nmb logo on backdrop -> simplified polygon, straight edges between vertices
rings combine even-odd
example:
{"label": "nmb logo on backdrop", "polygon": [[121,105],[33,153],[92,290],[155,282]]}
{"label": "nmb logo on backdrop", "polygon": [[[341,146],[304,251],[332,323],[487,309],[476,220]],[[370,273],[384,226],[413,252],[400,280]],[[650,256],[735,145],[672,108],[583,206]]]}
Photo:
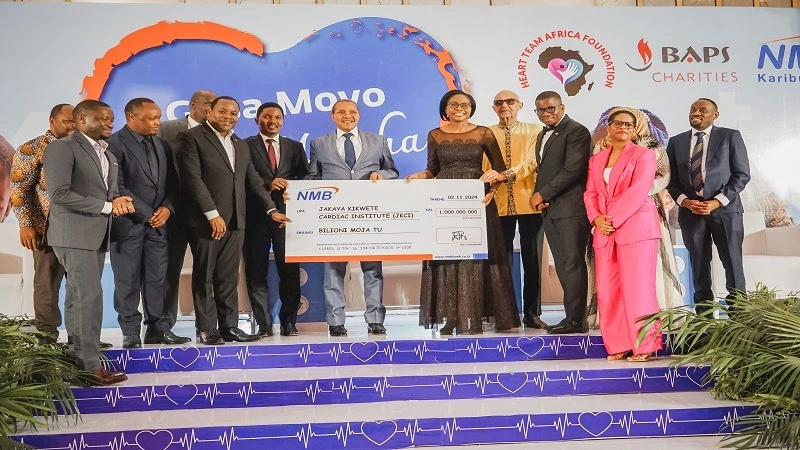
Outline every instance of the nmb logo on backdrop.
{"label": "nmb logo on backdrop", "polygon": [[796,83],[800,82],[800,36],[794,36],[767,42],[761,45],[759,50],[757,79],[759,83]]}
{"label": "nmb logo on backdrop", "polygon": [[715,46],[706,44],[690,45],[665,45],[652,47],[645,38],[641,38],[635,47],[636,52],[641,59],[641,63],[625,63],[632,71],[643,73],[648,73],[653,83],[735,83],[739,81],[738,74],[734,71],[723,70],[731,59],[729,46]]}
{"label": "nmb logo on backdrop", "polygon": [[353,99],[358,105],[362,116],[358,128],[386,135],[400,174],[416,172],[426,166],[426,133],[439,124],[438,101],[448,89],[460,88],[461,84],[451,56],[437,41],[416,27],[392,19],[366,17],[339,22],[314,31],[292,47],[279,52],[267,53],[263,42],[251,34],[211,22],[175,23],[160,22],[129,34],[97,62],[94,73],[83,82],[88,98],[98,98],[109,103],[120,119],[126,102],[133,97],[149,97],[161,105],[166,120],[188,114],[188,99],[197,89],[209,89],[220,95],[228,95],[240,100],[241,112],[235,133],[243,137],[256,134],[258,130],[254,120],[257,107],[268,101],[278,102],[285,110],[285,124],[281,134],[303,142],[333,131],[335,126],[330,117],[332,105],[339,99]]}

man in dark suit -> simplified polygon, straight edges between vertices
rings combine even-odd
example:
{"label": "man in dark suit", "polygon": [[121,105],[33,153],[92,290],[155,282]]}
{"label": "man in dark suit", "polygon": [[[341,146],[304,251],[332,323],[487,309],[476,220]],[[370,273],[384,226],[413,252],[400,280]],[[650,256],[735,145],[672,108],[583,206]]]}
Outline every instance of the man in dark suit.
{"label": "man in dark suit", "polygon": [[[259,326],[258,335],[263,336],[273,336],[272,314],[269,308],[267,278],[269,263],[269,249],[271,244],[280,280],[279,289],[281,308],[279,315],[281,336],[299,335],[295,324],[301,296],[300,285],[300,264],[285,262],[285,229],[268,217],[257,195],[248,191],[244,253],[248,293],[255,319]],[[269,102],[261,105],[257,111],[256,120],[260,133],[247,139],[254,167],[270,190],[273,200],[279,211],[286,211],[283,196],[290,180],[301,180],[309,173],[308,160],[302,144],[279,134],[283,124],[284,114],[280,104]]]}
{"label": "man in dark suit", "polygon": [[560,95],[552,91],[545,91],[538,95],[535,102],[537,116],[545,126],[536,141],[535,154],[538,167],[534,192],[530,199],[530,204],[534,211],[542,211],[543,221],[543,230],[537,238],[538,248],[542,248],[544,234],[547,238],[554,259],[556,271],[564,291],[564,304],[566,316],[560,323],[547,328],[549,334],[583,333],[589,331],[586,319],[587,308],[588,273],[585,259],[590,233],[590,227],[583,199],[591,150],[591,136],[587,128],[567,116]]}
{"label": "man in dark suit", "polygon": [[714,121],[720,116],[715,101],[701,97],[690,106],[689,120],[692,130],[677,135],[669,139],[667,150],[670,163],[671,175],[668,191],[680,208],[678,216],[684,242],[690,255],[695,292],[694,297],[697,313],[702,313],[710,309],[714,296],[711,286],[711,244],[716,244],[725,273],[729,301],[746,288],[742,259],[743,230],[742,205],[739,195],[750,179],[747,151],[740,132],[736,130],[713,126]]}
{"label": "man in dark suit", "polygon": [[[353,100],[343,99],[333,104],[331,118],[338,128],[334,131],[316,138],[310,142],[310,172],[307,179],[338,180],[369,180],[374,182],[384,179],[396,179],[398,175],[386,138],[380,135],[357,129],[360,116],[358,106]],[[329,262],[324,264],[324,285],[326,304],[326,314],[330,336],[347,336],[347,331],[344,326],[346,316],[345,311],[344,279],[348,262]],[[382,265],[380,261],[362,261],[361,266],[364,276],[364,291],[366,306],[364,317],[368,325],[368,334],[385,334],[386,330],[383,324],[385,316],[385,308],[382,303],[383,285]]]}
{"label": "man in dark suit", "polygon": [[161,110],[152,100],[144,98],[134,98],[127,103],[125,110],[127,125],[108,139],[108,150],[116,156],[119,169],[119,190],[121,194],[131,197],[136,211],[130,215],[118,217],[113,220],[112,234],[111,261],[115,284],[114,302],[123,336],[123,348],[140,348],[142,344],[140,336],[142,316],[138,308],[141,297],[145,326],[145,344],[180,344],[190,342],[189,338],[180,337],[171,332],[171,324],[164,307],[164,283],[167,266],[167,255],[168,239],[165,225],[172,217],[174,212],[173,201],[177,195],[177,178],[170,146],[164,139],[155,136],[160,124]]}
{"label": "man in dark suit", "polygon": [[237,292],[238,272],[242,248],[246,211],[245,190],[252,192],[270,218],[283,226],[288,218],[277,210],[263,181],[253,166],[248,144],[233,134],[233,129],[238,120],[239,104],[234,98],[222,96],[213,101],[205,123],[178,135],[179,143],[177,158],[185,205],[187,232],[193,255],[192,287],[198,336],[198,342],[209,345],[217,345],[229,341],[247,342],[259,339],[258,335],[249,335],[238,328],[238,303]]}
{"label": "man in dark suit", "polygon": [[52,142],[44,149],[43,168],[51,203],[47,220],[46,239],[67,273],[67,296],[65,306],[65,322],[70,350],[83,368],[94,373],[101,384],[114,384],[128,379],[123,371],[109,372],[100,363],[100,336],[102,321],[103,298],[101,279],[111,228],[111,217],[136,212],[131,198],[118,193],[118,172],[116,158],[106,150],[107,145],[105,141],[111,134],[114,116],[110,106],[95,100],[85,100],[76,106],[73,113],[76,130],[72,135]]}
{"label": "man in dark suit", "polygon": [[[165,284],[165,308],[171,327],[176,323],[178,310],[179,294],[179,282],[188,243],[185,227],[185,215],[183,211],[183,202],[179,197],[173,204],[175,217],[168,221],[166,226],[168,238],[168,261]],[[199,90],[192,94],[189,105],[189,114],[184,117],[163,122],[159,128],[157,135],[167,141],[174,154],[178,149],[178,134],[205,122],[211,103],[217,95],[209,90]]]}

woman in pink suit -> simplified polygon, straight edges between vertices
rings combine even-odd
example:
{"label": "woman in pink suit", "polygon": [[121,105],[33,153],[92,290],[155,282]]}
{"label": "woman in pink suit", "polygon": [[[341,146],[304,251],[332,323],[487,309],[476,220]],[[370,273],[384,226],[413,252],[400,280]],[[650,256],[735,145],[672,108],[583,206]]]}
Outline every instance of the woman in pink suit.
{"label": "woman in pink suit", "polygon": [[656,206],[648,194],[656,173],[656,160],[654,152],[631,142],[637,125],[635,117],[626,111],[618,111],[610,115],[608,122],[609,147],[590,158],[587,185],[584,200],[588,215],[594,226],[593,245],[595,252],[597,297],[601,331],[609,360],[620,360],[632,353],[627,359],[631,361],[648,361],[654,352],[662,348],[661,334],[651,331],[638,347],[636,342],[641,326],[637,321],[640,317],[660,311],[656,297],[655,279],[658,245],[661,237]]}

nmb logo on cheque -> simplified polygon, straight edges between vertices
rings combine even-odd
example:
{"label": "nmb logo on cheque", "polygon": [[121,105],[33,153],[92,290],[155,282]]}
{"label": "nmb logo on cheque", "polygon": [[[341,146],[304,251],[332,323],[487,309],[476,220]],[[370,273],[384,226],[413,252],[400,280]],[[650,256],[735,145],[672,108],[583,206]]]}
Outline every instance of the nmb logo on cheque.
{"label": "nmb logo on cheque", "polygon": [[307,189],[299,191],[298,190],[297,199],[298,200],[323,201],[330,200],[334,194],[339,191],[339,187],[329,186],[324,187],[319,187]]}

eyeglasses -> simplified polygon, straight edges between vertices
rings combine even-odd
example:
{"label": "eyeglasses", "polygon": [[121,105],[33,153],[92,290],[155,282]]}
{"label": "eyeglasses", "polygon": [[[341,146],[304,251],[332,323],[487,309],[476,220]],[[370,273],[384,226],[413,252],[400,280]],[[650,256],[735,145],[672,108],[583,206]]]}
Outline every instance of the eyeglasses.
{"label": "eyeglasses", "polygon": [[624,129],[629,130],[635,128],[636,124],[629,122],[625,122],[614,120],[608,122],[608,125],[620,129]]}
{"label": "eyeglasses", "polygon": [[497,107],[500,107],[505,103],[510,106],[511,106],[515,105],[518,100],[513,98],[508,98],[510,99],[503,99],[495,100],[493,101],[493,105]]}
{"label": "eyeglasses", "polygon": [[450,102],[446,104],[448,105],[447,106],[452,109],[456,109],[460,106],[463,110],[467,110],[471,109],[471,104],[467,102],[461,103],[454,102]]}
{"label": "eyeglasses", "polygon": [[554,114],[559,106],[564,106],[561,104],[557,105],[544,108],[536,108],[535,111],[537,115],[541,115],[545,113]]}

